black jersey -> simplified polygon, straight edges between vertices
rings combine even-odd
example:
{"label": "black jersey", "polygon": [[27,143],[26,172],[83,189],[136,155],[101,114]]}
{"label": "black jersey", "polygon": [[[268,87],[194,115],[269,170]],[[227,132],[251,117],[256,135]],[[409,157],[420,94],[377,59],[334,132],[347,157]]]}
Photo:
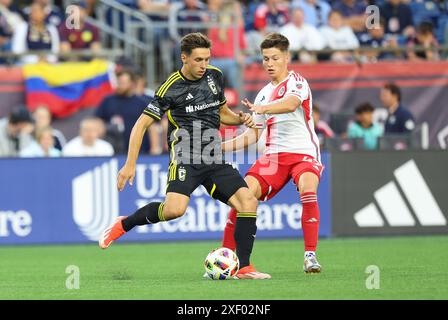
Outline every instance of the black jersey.
{"label": "black jersey", "polygon": [[169,121],[168,136],[168,142],[171,160],[181,163],[208,163],[222,161],[221,140],[219,135],[220,119],[220,107],[226,103],[224,92],[224,84],[222,72],[215,67],[209,66],[201,79],[193,81],[188,79],[179,71],[171,75],[156,91],[155,97],[146,108],[143,113],[159,121],[166,111]]}

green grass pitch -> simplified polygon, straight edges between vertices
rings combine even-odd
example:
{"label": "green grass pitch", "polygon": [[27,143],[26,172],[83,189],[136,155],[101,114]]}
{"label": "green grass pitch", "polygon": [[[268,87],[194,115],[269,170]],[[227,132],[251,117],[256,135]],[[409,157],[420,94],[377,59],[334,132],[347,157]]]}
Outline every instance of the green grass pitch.
{"label": "green grass pitch", "polygon": [[[253,261],[258,269],[272,274],[272,280],[255,281],[245,280],[213,281],[201,278],[204,272],[203,261],[208,252],[219,245],[217,241],[198,242],[115,244],[103,251],[95,245],[23,246],[5,246],[0,248],[0,299],[177,299],[181,300],[196,299],[353,299],[448,299],[448,236],[408,237],[323,239],[319,243],[318,258],[323,267],[322,274],[304,274],[302,270],[303,243],[302,239],[292,240],[259,240],[254,244]],[[70,275],[65,272],[68,265],[78,266],[80,273],[80,288],[70,290],[66,288],[66,280]],[[379,289],[366,289],[366,281],[369,276],[365,269],[370,265],[379,267]]]}

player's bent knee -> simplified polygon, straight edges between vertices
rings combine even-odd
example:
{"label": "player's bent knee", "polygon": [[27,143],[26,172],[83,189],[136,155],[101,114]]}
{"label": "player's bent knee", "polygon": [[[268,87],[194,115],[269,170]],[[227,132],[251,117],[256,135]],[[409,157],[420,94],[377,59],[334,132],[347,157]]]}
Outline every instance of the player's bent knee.
{"label": "player's bent knee", "polygon": [[165,220],[172,220],[180,217],[183,216],[186,210],[186,208],[174,205],[165,205],[163,212],[163,213]]}

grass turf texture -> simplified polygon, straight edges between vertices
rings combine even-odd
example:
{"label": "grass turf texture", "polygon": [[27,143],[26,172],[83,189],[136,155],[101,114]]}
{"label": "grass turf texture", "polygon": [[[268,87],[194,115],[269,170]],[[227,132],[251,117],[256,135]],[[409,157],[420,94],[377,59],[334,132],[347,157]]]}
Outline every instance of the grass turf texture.
{"label": "grass turf texture", "polygon": [[[212,241],[204,242],[130,244],[115,243],[108,249],[103,251],[94,245],[26,246],[7,246],[0,248],[0,299],[195,299],[448,299],[448,236],[414,237],[323,239],[319,242],[318,258],[323,267],[322,274],[304,274],[302,270],[303,240],[258,240],[255,245],[253,260],[257,268],[273,275],[271,280],[256,281],[244,280],[214,281],[201,278],[204,272],[203,261],[208,252],[220,243]],[[71,264],[80,268],[80,290],[66,290],[66,268]],[[380,290],[366,290],[366,280],[369,275],[365,271],[368,265],[377,265],[380,270]]]}

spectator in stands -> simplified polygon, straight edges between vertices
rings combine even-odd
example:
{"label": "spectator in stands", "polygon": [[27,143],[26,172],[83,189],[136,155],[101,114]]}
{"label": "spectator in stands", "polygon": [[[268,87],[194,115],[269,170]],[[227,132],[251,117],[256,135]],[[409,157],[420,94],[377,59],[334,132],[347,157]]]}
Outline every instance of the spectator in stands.
{"label": "spectator in stands", "polygon": [[137,5],[140,11],[152,15],[150,16],[157,15],[164,16],[168,16],[168,12],[170,8],[170,0],[137,0]]}
{"label": "spectator in stands", "polygon": [[[35,132],[41,129],[46,128],[51,128],[51,124],[52,118],[51,113],[48,107],[43,105],[35,109],[32,115],[35,123]],[[52,128],[52,133],[54,141],[54,145],[56,149],[61,150],[64,146],[66,142],[66,139],[62,132],[57,129]]]}
{"label": "spectator in stands", "polygon": [[[170,38],[175,41],[174,47],[172,52],[173,54],[166,63],[171,63],[170,60],[175,61],[175,65],[176,69],[180,69],[182,66],[182,61],[177,57],[181,57],[180,38],[189,33],[196,32],[206,33],[203,23],[208,21],[207,7],[201,0],[182,0],[174,2],[171,6],[169,17],[169,30]],[[187,23],[192,25],[184,26],[179,26],[178,23]],[[162,39],[161,45],[166,47],[167,43]],[[161,55],[165,55],[162,51]]]}
{"label": "spectator in stands", "polygon": [[[207,15],[205,12],[207,7],[202,1],[198,0],[183,0],[175,5],[173,12],[178,22],[194,22],[199,23],[207,21]],[[196,32],[204,32],[205,30],[199,26],[197,27],[181,27],[176,31],[175,31],[177,35],[181,37],[189,33]],[[175,36],[174,39],[178,39]]]}
{"label": "spectator in stands", "polygon": [[[167,0],[139,0],[135,1],[131,0],[126,0],[132,2],[136,2],[137,8],[148,16],[152,21],[161,22],[167,22],[170,15],[170,11],[171,9],[173,14],[176,10],[175,7],[183,5],[182,3],[177,1]],[[153,35],[158,46],[160,46],[160,42],[164,43],[164,41],[169,40],[168,33],[166,29],[162,27],[155,26],[153,30],[154,30]],[[172,19],[172,23],[178,19],[173,16]],[[171,2],[175,3],[175,6],[172,6]],[[158,49],[163,50],[162,47]],[[174,30],[170,31],[174,33]]]}
{"label": "spectator in stands", "polygon": [[[213,20],[220,24],[216,27],[209,28],[208,36],[213,44],[211,51],[212,59],[211,64],[223,71],[225,82],[225,86],[231,88],[238,90],[243,88],[242,83],[242,69],[244,68],[245,60],[244,50],[246,49],[246,43],[244,31],[244,23],[240,4],[236,1],[232,0],[224,2],[223,0],[209,0],[208,5],[209,11]],[[236,53],[235,42],[235,35],[237,38],[238,54]],[[236,35],[234,27],[235,22],[239,26]]]}
{"label": "spectator in stands", "polygon": [[[10,51],[11,49],[11,39],[13,34],[13,30],[12,28],[7,22],[6,18],[0,13],[0,52],[3,51]],[[2,60],[3,63],[3,57],[1,60]]]}
{"label": "spectator in stands", "polygon": [[[385,20],[381,16],[380,21],[378,26],[373,28],[368,28],[368,32],[359,35],[359,41],[362,49],[364,47],[368,49],[396,48],[398,48],[398,44],[395,38],[388,37],[385,33]],[[376,62],[379,60],[392,59],[396,57],[395,53],[389,52],[384,52],[368,50],[364,51],[360,50],[363,55],[363,59],[367,62]]]}
{"label": "spectator in stands", "polygon": [[43,8],[45,15],[45,23],[54,25],[57,28],[64,20],[64,13],[56,6],[52,4],[52,1],[48,0],[33,0],[31,5],[26,7],[22,10],[22,14],[25,20],[28,21],[32,10],[32,6],[35,4],[39,4]]}
{"label": "spectator in stands", "polygon": [[304,14],[305,18],[305,23],[313,26],[319,28],[327,24],[329,14],[331,10],[330,5],[326,1],[322,0],[293,0],[291,5],[293,9],[294,8],[298,7],[303,9]]}
{"label": "spectator in stands", "polygon": [[404,3],[400,0],[387,0],[380,10],[381,15],[385,20],[386,34],[392,34],[398,36],[399,44],[404,43],[404,40],[414,36],[415,32],[413,18],[411,9],[408,4]]}
{"label": "spectator in stands", "polygon": [[71,50],[88,49],[95,51],[101,50],[101,48],[98,29],[94,26],[85,21],[87,15],[85,7],[85,3],[81,2],[81,3],[77,5],[73,5],[74,8],[79,15],[79,25],[74,22],[72,27],[69,23],[68,27],[65,22],[61,24],[59,30],[61,40],[61,44],[60,51],[65,53],[66,52],[70,52]]}
{"label": "spectator in stands", "polygon": [[97,2],[99,2],[96,0],[84,0],[85,2],[86,12],[87,16],[94,18],[96,18],[96,13],[95,11]]}
{"label": "spectator in stands", "polygon": [[343,23],[351,28],[355,32],[361,32],[365,31],[366,25],[366,0],[337,0],[333,2],[332,9],[340,12],[343,18]]}
{"label": "spectator in stands", "polygon": [[[408,41],[408,49],[409,47],[408,56],[409,60],[414,61],[428,60],[429,61],[436,61],[440,59],[438,52],[439,44],[433,32],[433,27],[432,23],[423,21],[417,28],[416,36]],[[414,51],[415,47],[423,47],[424,51]]]}
{"label": "spectator in stands", "polygon": [[401,93],[400,89],[396,84],[392,83],[386,83],[381,90],[380,98],[383,104],[388,110],[388,116],[386,120],[385,127],[385,134],[392,134],[409,133],[415,128],[415,124],[414,119],[411,113],[402,105],[401,100]]}
{"label": "spectator in stands", "polygon": [[100,134],[98,122],[98,119],[94,118],[86,118],[81,121],[80,126],[80,133],[78,137],[76,137],[67,143],[63,149],[63,156],[72,157],[97,156],[111,156],[115,153],[111,144],[105,141],[98,138]]}
{"label": "spectator in stands", "polygon": [[20,14],[11,9],[13,1],[11,0],[0,0],[0,14],[5,18],[7,23],[13,30],[15,26],[16,26],[23,22],[23,19]]}
{"label": "spectator in stands", "polygon": [[[148,102],[135,94],[135,75],[130,71],[125,70],[117,75],[117,87],[115,93],[104,98],[95,112],[95,116],[101,119],[105,122],[107,129],[106,136],[110,135],[117,136],[118,132],[119,139],[113,144],[116,154],[122,154],[127,153],[131,131],[135,123],[147,106]],[[142,142],[141,152],[148,153],[150,145],[149,137],[146,137]],[[156,141],[153,143],[157,144],[160,142]]]}
{"label": "spectator in stands", "polygon": [[[0,51],[11,51],[11,40],[16,26],[22,24],[23,20],[20,15],[12,11],[8,8],[11,6],[12,0],[0,0]],[[4,63],[6,60],[1,57],[0,63]]]}
{"label": "spectator in stands", "polygon": [[[12,51],[17,54],[21,54],[35,50],[50,51],[57,55],[59,48],[59,35],[55,25],[45,23],[45,13],[43,7],[37,3],[33,3],[30,8],[29,22],[24,22],[17,26],[12,39]],[[57,62],[57,56],[49,54],[42,54],[38,55],[34,54],[24,56],[20,59],[22,63],[37,63],[38,61],[53,62]]]}
{"label": "spectator in stands", "polygon": [[35,135],[36,140],[27,147],[20,152],[20,157],[61,157],[61,152],[59,149],[55,148],[54,143],[53,130],[50,126],[37,129]]}
{"label": "spectator in stands", "polygon": [[21,151],[30,145],[34,141],[30,133],[33,129],[31,116],[25,108],[20,108],[11,112],[8,118],[0,119],[0,157],[13,157],[18,156]]}
{"label": "spectator in stands", "polygon": [[291,52],[298,51],[302,49],[306,50],[299,53],[300,59],[303,62],[309,62],[317,60],[315,56],[307,52],[309,50],[322,50],[325,46],[325,42],[322,36],[314,26],[305,22],[306,21],[302,7],[296,7],[291,10],[290,17],[291,15],[291,21],[280,29],[280,33],[287,37],[290,43],[290,48]]}
{"label": "spectator in stands", "polygon": [[263,3],[259,4],[254,13],[254,29],[246,34],[246,38],[248,42],[248,51],[251,56],[258,55],[260,50],[259,47],[265,35],[271,32],[278,32],[282,26],[286,25],[289,21],[288,6],[281,0],[265,0]]}
{"label": "spectator in stands", "polygon": [[312,116],[313,114],[314,128],[316,133],[319,139],[320,143],[322,147],[326,138],[330,138],[334,137],[334,133],[330,126],[324,121],[321,118],[320,110],[317,103],[313,100],[313,106],[312,110],[313,110]]}
{"label": "spectator in stands", "polygon": [[373,122],[373,113],[375,108],[369,103],[364,103],[355,108],[355,122],[353,122],[349,125],[347,134],[349,138],[362,138],[364,141],[364,149],[371,150],[377,149],[378,143],[378,138],[383,135],[383,128],[378,124]]}
{"label": "spectator in stands", "polygon": [[359,42],[355,35],[350,27],[343,25],[342,14],[338,11],[332,10],[329,15],[329,25],[321,28],[320,31],[326,43],[327,47],[333,50],[338,50],[331,55],[331,60],[338,62],[345,62],[354,60],[351,53],[345,50],[351,50],[359,48]]}
{"label": "spectator in stands", "polygon": [[255,12],[254,27],[263,35],[268,34],[266,33],[277,31],[284,25],[289,22],[288,8],[283,1],[279,0],[265,0],[265,2],[259,5]]}
{"label": "spectator in stands", "polygon": [[148,89],[147,87],[147,83],[146,78],[142,72],[140,71],[135,71],[133,73],[135,77],[135,87],[134,91],[136,95],[144,100],[147,105],[153,98],[154,96],[154,90]]}

